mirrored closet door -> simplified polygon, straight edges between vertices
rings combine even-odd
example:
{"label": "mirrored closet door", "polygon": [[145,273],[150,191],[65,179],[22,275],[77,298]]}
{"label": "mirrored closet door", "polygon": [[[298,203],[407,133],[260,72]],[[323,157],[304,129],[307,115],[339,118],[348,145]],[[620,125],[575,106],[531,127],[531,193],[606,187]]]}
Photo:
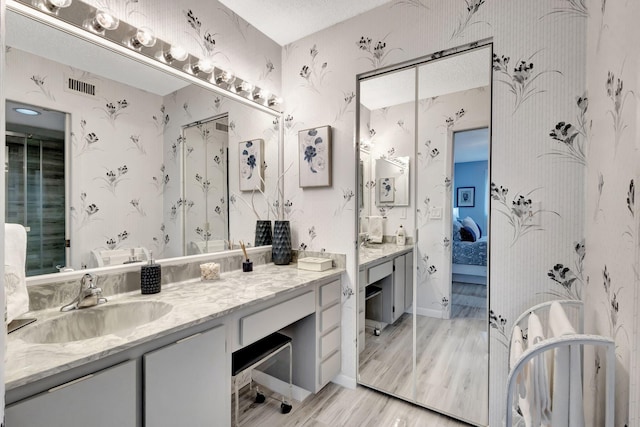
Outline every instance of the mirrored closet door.
{"label": "mirrored closet door", "polygon": [[[359,76],[359,101],[358,127],[360,184],[359,241],[359,305],[358,309],[359,383],[477,425],[488,424],[488,277],[491,83],[491,44],[471,49],[458,49],[446,54]],[[388,167],[377,167],[381,163],[403,165],[401,174]],[[405,246],[397,234],[401,226],[407,237]]]}

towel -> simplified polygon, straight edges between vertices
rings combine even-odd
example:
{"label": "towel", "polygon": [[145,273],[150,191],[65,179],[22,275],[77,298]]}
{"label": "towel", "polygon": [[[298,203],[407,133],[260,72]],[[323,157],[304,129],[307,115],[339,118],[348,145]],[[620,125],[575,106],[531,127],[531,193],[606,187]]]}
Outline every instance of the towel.
{"label": "towel", "polygon": [[[554,352],[554,361],[552,407],[552,425],[575,427],[584,425],[583,403],[582,396],[581,359],[580,346],[576,345],[569,347],[557,348]],[[549,316],[549,326],[554,337],[559,337],[565,335],[575,334],[576,332],[561,305],[556,301],[551,304]]]}
{"label": "towel", "polygon": [[[551,425],[551,394],[547,357],[545,354],[539,354],[530,361],[530,370],[529,381],[527,385],[527,390],[532,418],[532,425],[537,426],[544,426]],[[541,322],[537,315],[533,313],[529,315],[528,324],[528,345],[532,346],[544,340],[545,338]]]}
{"label": "towel", "polygon": [[383,243],[383,216],[369,216],[369,240],[374,243]]}
{"label": "towel", "polygon": [[5,316],[5,320],[7,324],[19,316],[29,311],[29,298],[26,285],[26,276],[25,272],[27,239],[26,234],[26,230],[21,224],[5,224],[4,273],[6,310]]}
{"label": "towel", "polygon": [[[531,426],[531,413],[527,393],[526,383],[529,372],[528,366],[525,365],[516,379],[516,388],[518,399],[517,403],[520,410],[521,416],[526,426]],[[510,354],[510,368],[511,370],[524,351],[523,335],[520,327],[516,325],[513,330],[511,339]]]}

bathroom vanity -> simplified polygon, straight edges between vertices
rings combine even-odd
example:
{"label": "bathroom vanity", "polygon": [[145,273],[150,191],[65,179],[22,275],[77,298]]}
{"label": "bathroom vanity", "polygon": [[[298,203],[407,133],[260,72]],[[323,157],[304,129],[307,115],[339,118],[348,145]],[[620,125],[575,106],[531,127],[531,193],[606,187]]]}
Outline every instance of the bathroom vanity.
{"label": "bathroom vanity", "polygon": [[[28,313],[39,321],[8,336],[5,379],[6,383],[6,423],[7,427],[51,425],[139,426],[209,425],[214,418],[218,425],[231,425],[231,356],[233,352],[276,331],[282,331],[292,338],[294,385],[314,393],[318,391],[339,373],[341,365],[340,337],[341,309],[341,275],[344,270],[337,268],[322,272],[298,270],[295,264],[285,267],[268,264],[255,267],[252,273],[233,272],[223,273],[220,280],[203,282],[198,279],[163,286],[161,294],[141,295],[139,291],[110,296],[106,304],[68,313],[59,313],[59,307]],[[121,324],[123,318],[131,320],[131,327]],[[78,323],[86,327],[66,327]]]}
{"label": "bathroom vanity", "polygon": [[365,325],[375,329],[378,333],[388,325],[396,322],[405,311],[411,308],[413,297],[413,245],[398,246],[394,243],[384,243],[362,248],[359,253],[359,313],[358,348],[361,353],[365,347]]}

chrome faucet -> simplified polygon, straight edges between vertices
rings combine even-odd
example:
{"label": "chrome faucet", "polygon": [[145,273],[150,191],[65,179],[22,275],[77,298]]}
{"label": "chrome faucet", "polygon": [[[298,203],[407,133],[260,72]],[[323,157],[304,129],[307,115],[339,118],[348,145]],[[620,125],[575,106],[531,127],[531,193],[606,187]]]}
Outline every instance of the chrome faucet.
{"label": "chrome faucet", "polygon": [[107,299],[102,296],[102,289],[95,286],[96,277],[93,275],[88,273],[83,275],[80,281],[80,289],[76,298],[70,303],[60,308],[60,311],[64,312],[84,308],[106,303]]}

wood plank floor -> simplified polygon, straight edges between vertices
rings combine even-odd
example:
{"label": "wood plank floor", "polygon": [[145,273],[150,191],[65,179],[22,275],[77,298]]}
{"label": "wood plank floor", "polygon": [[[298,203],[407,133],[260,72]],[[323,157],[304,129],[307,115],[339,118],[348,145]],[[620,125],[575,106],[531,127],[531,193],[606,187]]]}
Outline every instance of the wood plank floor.
{"label": "wood plank floor", "polygon": [[254,396],[247,386],[241,392],[240,403],[240,418],[242,427],[258,426],[263,427],[425,427],[462,427],[466,424],[428,410],[385,395],[362,386],[352,390],[330,383],[318,393],[309,397],[302,403],[294,402],[292,412],[286,415],[280,413],[280,401],[270,397],[264,404],[252,404]]}
{"label": "wood plank floor", "polygon": [[[420,404],[438,409],[478,424],[486,424],[488,416],[488,356],[486,306],[486,285],[454,283],[452,298],[452,319],[438,319],[422,316],[416,317],[416,355],[416,401]],[[360,379],[363,383],[388,391],[393,394],[411,399],[413,395],[412,368],[412,316],[405,313],[395,324],[387,326],[377,338],[367,329],[365,350],[360,354]]]}

